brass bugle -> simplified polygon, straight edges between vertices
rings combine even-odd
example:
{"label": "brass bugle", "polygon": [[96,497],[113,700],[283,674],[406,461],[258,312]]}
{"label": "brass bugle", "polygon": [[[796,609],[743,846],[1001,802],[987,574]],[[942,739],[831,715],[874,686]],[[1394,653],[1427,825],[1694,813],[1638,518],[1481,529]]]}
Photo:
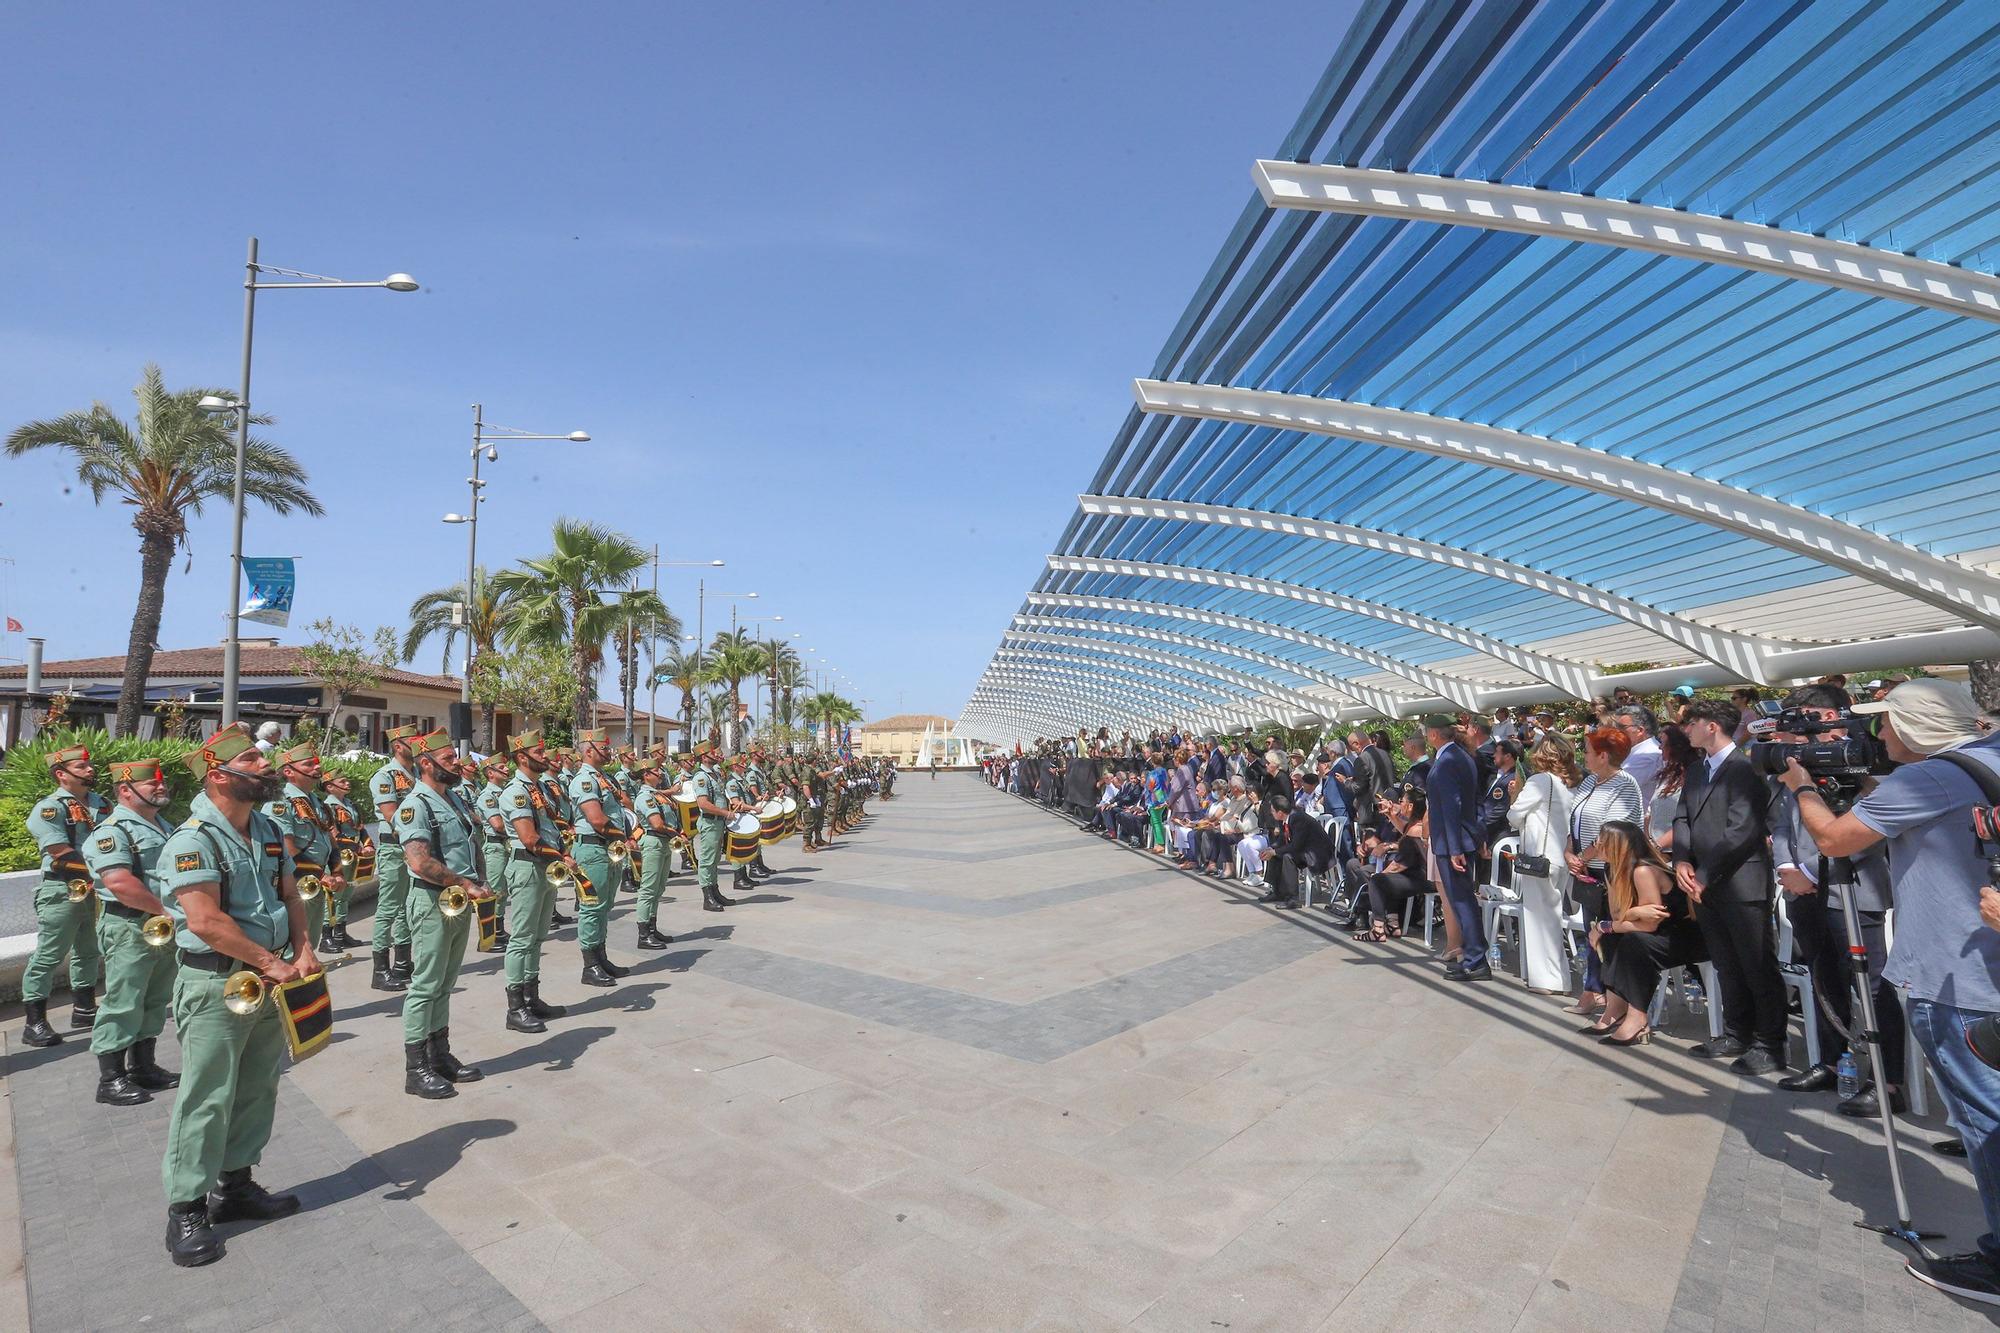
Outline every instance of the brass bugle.
{"label": "brass bugle", "polygon": [[562,860],[556,860],[549,863],[544,872],[546,881],[551,888],[560,889],[568,886],[574,878],[567,863]]}
{"label": "brass bugle", "polygon": [[464,914],[470,905],[469,893],[461,886],[449,886],[438,893],[438,904],[441,914],[449,919],[454,919]]}
{"label": "brass bugle", "polygon": [[263,1004],[268,988],[260,976],[251,971],[243,970],[231,974],[225,982],[223,997],[225,1007],[231,1012],[240,1016],[250,1016],[256,1014]]}
{"label": "brass bugle", "polygon": [[67,901],[71,903],[81,902],[92,893],[92,884],[87,878],[77,877],[67,881]]}
{"label": "brass bugle", "polygon": [[141,928],[142,937],[147,945],[156,948],[165,947],[172,943],[176,933],[175,926],[171,918],[165,915],[151,915],[143,921]]}
{"label": "brass bugle", "polygon": [[630,850],[628,845],[623,839],[609,839],[607,843],[607,860],[611,866],[620,866],[627,860]]}
{"label": "brass bugle", "polygon": [[295,889],[302,900],[310,900],[318,897],[325,889],[324,881],[319,875],[310,873],[295,879]]}
{"label": "brass bugle", "polygon": [[353,848],[342,848],[338,855],[338,862],[343,872],[351,870],[358,860]]}

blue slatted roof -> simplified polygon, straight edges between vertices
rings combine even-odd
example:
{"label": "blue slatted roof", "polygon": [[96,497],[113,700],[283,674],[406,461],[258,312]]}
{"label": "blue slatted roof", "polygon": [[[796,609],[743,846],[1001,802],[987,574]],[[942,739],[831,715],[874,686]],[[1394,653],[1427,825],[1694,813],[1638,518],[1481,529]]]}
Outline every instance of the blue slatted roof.
{"label": "blue slatted roof", "polygon": [[[1677,256],[1434,222],[1269,207],[1253,196],[1149,370],[1151,378],[1339,399],[1529,433],[1722,483],[1978,567],[2000,554],[1988,491],[2000,402],[2000,326],[1978,318]],[[1276,158],[1503,183],[1740,219],[1992,273],[2000,248],[2000,8],[1985,0],[1631,0],[1605,5],[1526,0],[1372,0],[1361,10]],[[1737,531],[1546,479],[1324,434],[1132,411],[1087,486],[1089,494],[1205,503],[1350,523],[1528,565],[1698,622],[1784,641],[1833,641],[1935,630],[1955,623],[1951,613]],[[1295,583],[1384,604],[1591,664],[1694,661],[1687,651],[1579,601],[1402,555],[1239,526],[1077,511],[1055,554],[1160,564]],[[1151,600],[1263,620],[1498,686],[1530,679],[1518,668],[1426,632],[1282,597],[1176,579],[1049,569],[1034,590]],[[1202,634],[1399,690],[1410,686],[1366,663],[1175,618],[1034,606],[1023,610]]]}

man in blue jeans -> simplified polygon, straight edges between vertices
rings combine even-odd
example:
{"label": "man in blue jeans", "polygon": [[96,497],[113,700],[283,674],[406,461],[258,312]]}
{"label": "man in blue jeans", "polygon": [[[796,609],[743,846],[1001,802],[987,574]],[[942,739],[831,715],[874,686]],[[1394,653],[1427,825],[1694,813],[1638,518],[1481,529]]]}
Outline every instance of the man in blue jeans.
{"label": "man in blue jeans", "polygon": [[1981,890],[1991,879],[1972,829],[1971,808],[1985,803],[1979,782],[1950,756],[1961,757],[2000,777],[2000,744],[1963,683],[1926,678],[1897,685],[1884,700],[1853,706],[1855,714],[1882,714],[1879,737],[1901,767],[1885,777],[1846,814],[1835,817],[1795,760],[1779,780],[1799,795],[1798,815],[1822,854],[1850,857],[1886,839],[1896,912],[1895,941],[1883,976],[1908,992],[1910,1025],[1931,1065],[1952,1124],[1964,1142],[1988,1228],[1970,1253],[1936,1259],[1914,1258],[1906,1266],[1911,1275],[1936,1288],[1988,1305],[2000,1305],[2000,1073],[1977,1059],[1966,1042],[1966,1029],[1978,1019],[2000,1013],[2000,933],[1985,926],[1979,914]]}

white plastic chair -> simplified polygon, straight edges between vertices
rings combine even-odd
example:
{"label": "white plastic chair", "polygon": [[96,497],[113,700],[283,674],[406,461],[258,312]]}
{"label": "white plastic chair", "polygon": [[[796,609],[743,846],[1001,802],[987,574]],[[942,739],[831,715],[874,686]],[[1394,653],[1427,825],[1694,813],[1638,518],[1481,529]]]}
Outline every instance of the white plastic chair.
{"label": "white plastic chair", "polygon": [[[1723,1031],[1723,1014],[1714,969],[1711,963],[1703,962],[1698,964],[1704,984],[1705,1008],[1710,1040],[1721,1038]],[[1659,1026],[1669,996],[1677,992],[1685,968],[1675,967],[1665,970],[1648,1009],[1648,1026]]]}
{"label": "white plastic chair", "polygon": [[1821,1060],[1814,983],[1808,966],[1790,961],[1792,953],[1792,929],[1789,917],[1789,895],[1780,891],[1775,894],[1775,906],[1779,928],[1777,948],[1781,977],[1785,985],[1799,993],[1808,1067],[1818,1065]]}
{"label": "white plastic chair", "polygon": [[1519,837],[1511,835],[1497,840],[1492,850],[1491,882],[1480,885],[1476,891],[1483,907],[1485,930],[1490,949],[1497,950],[1500,942],[1498,931],[1500,920],[1511,920],[1514,924],[1514,947],[1517,975],[1525,975],[1520,926],[1522,905],[1519,895],[1513,888],[1513,862],[1519,847]]}

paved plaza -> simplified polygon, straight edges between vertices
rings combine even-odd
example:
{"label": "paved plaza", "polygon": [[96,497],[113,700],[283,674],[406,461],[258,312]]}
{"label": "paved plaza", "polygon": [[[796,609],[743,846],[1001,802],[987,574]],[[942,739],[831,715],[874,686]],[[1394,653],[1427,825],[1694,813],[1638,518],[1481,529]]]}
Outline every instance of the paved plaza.
{"label": "paved plaza", "polygon": [[[90,1102],[95,1069],[82,1042],[30,1051],[8,1020],[0,1230],[0,1329],[181,1329],[893,1329],[1933,1329],[1987,1326],[1982,1316],[1908,1280],[1891,1244],[1850,1224],[1890,1216],[1879,1133],[1831,1114],[1831,1097],[1798,1098],[1734,1079],[1685,1055],[1694,1019],[1649,1049],[1607,1051],[1572,1033],[1572,1018],[1512,983],[1447,984],[1421,945],[1359,946],[1316,913],[1274,912],[1240,888],[1184,875],[963,776],[912,776],[833,852],[773,849],[774,877],[740,909],[705,915],[684,876],[661,924],[678,938],[667,954],[635,955],[628,907],[614,921],[613,956],[639,965],[617,991],[580,988],[571,931],[551,946],[545,991],[572,1011],[541,1038],[506,1033],[495,960],[471,960],[455,1002],[454,1049],[488,1076],[442,1104],[402,1094],[399,999],[369,992],[363,964],[336,971],[337,1044],[289,1073],[260,1179],[304,1195],[305,1211],[276,1225],[224,1228],[229,1257],[213,1268],[176,1271],[163,1254],[159,1161],[169,1102],[124,1111]],[[1915,1124],[1905,1161],[1920,1221],[1964,1249],[1979,1226],[1964,1167],[1931,1153],[1936,1120]]]}

